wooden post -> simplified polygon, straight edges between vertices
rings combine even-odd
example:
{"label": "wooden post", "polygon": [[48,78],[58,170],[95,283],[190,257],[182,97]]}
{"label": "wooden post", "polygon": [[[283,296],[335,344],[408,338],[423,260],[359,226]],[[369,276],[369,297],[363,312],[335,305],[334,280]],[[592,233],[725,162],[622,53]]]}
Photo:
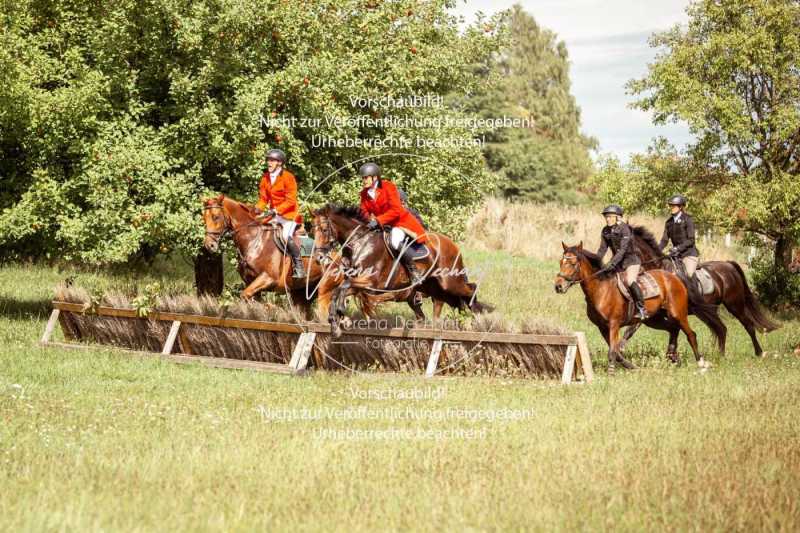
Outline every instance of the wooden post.
{"label": "wooden post", "polygon": [[437,367],[443,344],[443,339],[435,339],[433,342],[431,351],[426,369],[425,377],[430,378],[434,376],[436,372]]}
{"label": "wooden post", "polygon": [[48,343],[57,322],[58,322],[60,311],[59,309],[53,309],[46,325],[46,327],[40,342],[42,344],[46,344]]}
{"label": "wooden post", "polygon": [[577,351],[577,345],[570,345],[567,349],[565,359],[564,366],[562,374],[562,384],[569,384],[572,379],[572,375],[575,364],[575,360]]}
{"label": "wooden post", "polygon": [[580,358],[581,367],[584,375],[584,379],[588,384],[592,381],[594,376],[592,362],[587,340],[584,332],[574,332],[577,339],[578,354]]}
{"label": "wooden post", "polygon": [[181,325],[181,321],[173,321],[167,338],[162,351],[162,355],[167,355],[171,354],[176,339]]}
{"label": "wooden post", "polygon": [[304,372],[307,366],[315,340],[316,334],[315,332],[305,332],[300,334],[296,345],[293,351],[292,357],[289,366],[293,374],[298,374]]}

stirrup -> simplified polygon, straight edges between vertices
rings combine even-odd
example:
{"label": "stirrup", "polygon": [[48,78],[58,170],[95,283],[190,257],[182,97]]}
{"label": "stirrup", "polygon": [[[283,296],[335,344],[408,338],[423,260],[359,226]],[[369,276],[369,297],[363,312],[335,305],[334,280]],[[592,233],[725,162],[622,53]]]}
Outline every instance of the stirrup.
{"label": "stirrup", "polygon": [[639,319],[642,320],[646,320],[649,318],[649,314],[647,313],[646,308],[642,305],[636,305],[636,312],[634,316]]}

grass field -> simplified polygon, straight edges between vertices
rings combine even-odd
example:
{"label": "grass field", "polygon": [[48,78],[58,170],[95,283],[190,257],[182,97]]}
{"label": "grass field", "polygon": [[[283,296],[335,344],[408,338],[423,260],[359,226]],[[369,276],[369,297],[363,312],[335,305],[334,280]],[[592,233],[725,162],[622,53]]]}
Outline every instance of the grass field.
{"label": "grass field", "polygon": [[[675,369],[664,362],[666,334],[640,330],[627,351],[640,370],[604,376],[605,344],[585,317],[583,298],[577,287],[563,297],[552,290],[557,262],[488,251],[468,251],[466,263],[481,279],[480,295],[513,321],[532,315],[588,333],[598,377],[593,384],[564,387],[550,381],[446,378],[429,381],[413,376],[317,373],[305,378],[179,365],[107,349],[68,351],[38,347],[54,285],[69,275],[78,284],[98,289],[142,287],[156,282],[170,290],[191,290],[188,267],[178,261],[146,273],[109,275],[67,271],[36,265],[4,265],[0,275],[0,531],[188,530],[211,531],[287,530],[579,529],[670,530],[796,530],[800,527],[800,412],[800,358],[791,352],[800,342],[800,318],[782,315],[783,328],[763,338],[768,357],[755,359],[746,333],[725,314],[730,333],[728,356],[723,359],[713,352],[707,330],[693,321],[714,367],[702,375],[690,364]],[[352,434],[332,439],[332,432],[349,430]],[[691,360],[682,338],[682,357]]]}

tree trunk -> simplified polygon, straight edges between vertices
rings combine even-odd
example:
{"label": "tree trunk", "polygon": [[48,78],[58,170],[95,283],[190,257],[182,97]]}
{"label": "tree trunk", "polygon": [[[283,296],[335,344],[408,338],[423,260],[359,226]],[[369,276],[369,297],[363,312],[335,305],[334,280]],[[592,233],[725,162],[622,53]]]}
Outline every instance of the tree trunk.
{"label": "tree trunk", "polygon": [[203,247],[194,260],[195,278],[195,283],[198,296],[203,295],[221,296],[224,286],[223,263],[223,258],[222,254],[212,254]]}
{"label": "tree trunk", "polygon": [[788,270],[789,267],[792,260],[792,243],[785,235],[778,238],[775,243],[774,264],[775,268],[779,270]]}

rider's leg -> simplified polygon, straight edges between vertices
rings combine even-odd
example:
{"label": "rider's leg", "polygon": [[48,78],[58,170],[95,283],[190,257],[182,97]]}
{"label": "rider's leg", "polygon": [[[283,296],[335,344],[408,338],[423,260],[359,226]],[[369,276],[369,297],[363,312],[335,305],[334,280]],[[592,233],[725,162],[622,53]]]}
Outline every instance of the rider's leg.
{"label": "rider's leg", "polygon": [[292,237],[297,225],[295,221],[287,221],[282,224],[282,235],[286,244],[287,252],[290,254],[293,268],[292,277],[296,279],[304,278],[305,274],[300,250],[295,243]]}
{"label": "rider's leg", "polygon": [[682,260],[687,277],[687,278],[691,280],[696,270],[699,258],[695,256],[688,256],[682,258]]}
{"label": "rider's leg", "polygon": [[420,284],[424,279],[423,273],[419,271],[414,261],[411,256],[412,251],[410,246],[404,248],[403,242],[404,242],[406,235],[404,231],[397,227],[393,227],[390,234],[390,243],[393,249],[398,252],[400,261],[409,273],[412,284]]}
{"label": "rider's leg", "polygon": [[628,266],[625,271],[626,281],[637,309],[637,315],[640,319],[645,320],[649,317],[645,308],[643,295],[639,286],[636,280],[637,280],[640,270],[640,264]]}

